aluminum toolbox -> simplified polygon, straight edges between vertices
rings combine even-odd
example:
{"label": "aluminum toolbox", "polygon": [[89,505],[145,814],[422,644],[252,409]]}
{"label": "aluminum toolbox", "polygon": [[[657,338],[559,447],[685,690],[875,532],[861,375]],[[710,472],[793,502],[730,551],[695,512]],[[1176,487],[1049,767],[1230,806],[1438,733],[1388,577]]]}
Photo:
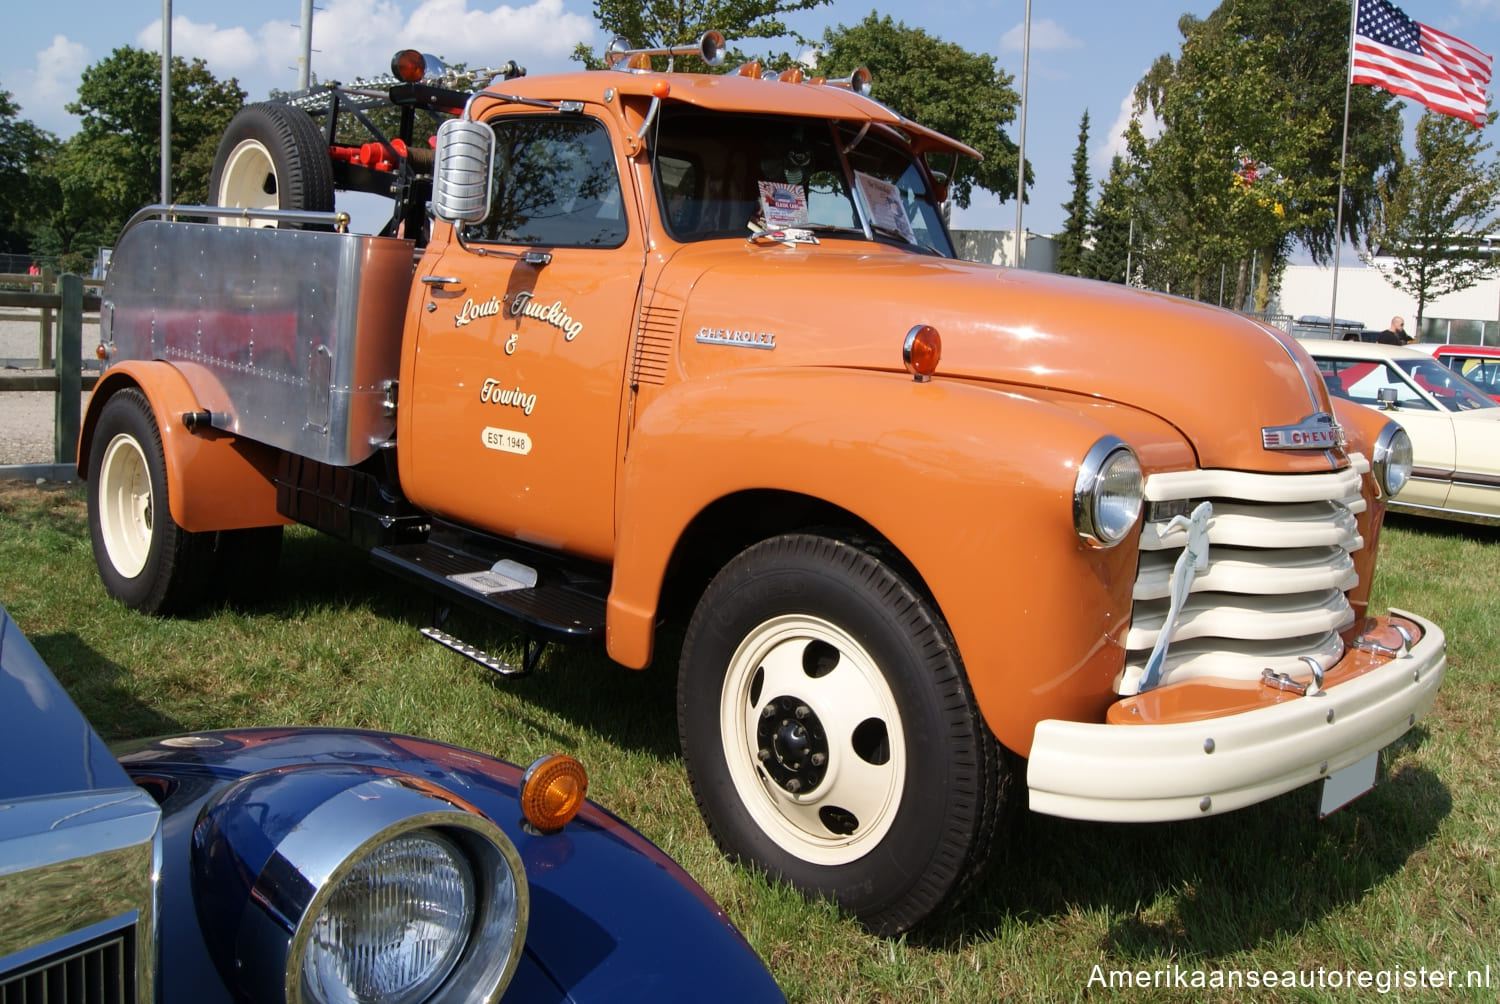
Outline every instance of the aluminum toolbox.
{"label": "aluminum toolbox", "polygon": [[414,244],[408,240],[332,232],[147,220],[127,228],[113,254],[101,302],[101,335],[109,352],[107,364],[130,359],[165,359],[183,373],[215,427],[329,464],[347,466],[359,463],[394,436],[394,382],[398,376],[405,309],[414,267]]}

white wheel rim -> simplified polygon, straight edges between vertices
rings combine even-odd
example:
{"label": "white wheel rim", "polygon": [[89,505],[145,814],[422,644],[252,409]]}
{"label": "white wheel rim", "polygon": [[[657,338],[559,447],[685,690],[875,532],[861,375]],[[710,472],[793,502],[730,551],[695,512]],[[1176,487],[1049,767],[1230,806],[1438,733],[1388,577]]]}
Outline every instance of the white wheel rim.
{"label": "white wheel rim", "polygon": [[106,448],[99,472],[98,500],[101,535],[111,564],[122,577],[131,578],[138,576],[147,564],[153,533],[153,502],[149,471],[144,453],[135,439],[122,433],[115,437]]}
{"label": "white wheel rim", "polygon": [[[862,646],[835,625],[817,617],[798,614],[771,618],[750,632],[731,657],[720,700],[720,733],[729,773],[740,800],[758,827],[784,850],[802,860],[821,865],[846,865],[871,851],[889,831],[900,804],[905,775],[904,733],[895,699],[879,667]],[[825,762],[816,766],[811,753],[823,752]]]}
{"label": "white wheel rim", "polygon": [[[217,193],[219,205],[247,209],[278,209],[280,184],[270,152],[259,140],[247,139],[236,145],[227,157]],[[220,217],[220,223],[226,225],[269,227],[274,225],[268,221],[253,221],[231,217]],[[272,182],[272,192],[265,191],[268,177]]]}

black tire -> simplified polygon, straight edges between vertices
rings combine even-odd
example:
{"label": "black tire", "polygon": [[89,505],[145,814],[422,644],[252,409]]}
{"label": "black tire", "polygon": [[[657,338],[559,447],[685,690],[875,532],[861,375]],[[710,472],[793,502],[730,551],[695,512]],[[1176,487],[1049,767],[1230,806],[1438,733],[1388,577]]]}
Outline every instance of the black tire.
{"label": "black tire", "polygon": [[[244,106],[231,121],[219,142],[210,176],[209,195],[210,204],[243,208],[309,211],[332,211],[334,207],[334,185],[327,143],[317,125],[304,111],[272,101]],[[223,217],[221,223],[237,222],[231,217]],[[270,226],[262,220],[249,225]]]}
{"label": "black tire", "polygon": [[952,902],[989,858],[1002,815],[1009,774],[1003,752],[978,713],[950,632],[928,600],[910,586],[892,564],[848,542],[808,533],[763,540],[740,554],[720,570],[698,604],[684,639],[679,676],[678,723],[684,758],[699,808],[721,849],[812,895],[833,898],[875,932],[889,936],[907,930]]}
{"label": "black tire", "polygon": [[191,533],[178,526],[170,515],[163,445],[152,410],[144,394],[133,388],[115,393],[102,409],[92,441],[88,463],[88,510],[93,552],[106,592],[131,608],[149,614],[177,613],[200,601],[212,567],[214,533]]}

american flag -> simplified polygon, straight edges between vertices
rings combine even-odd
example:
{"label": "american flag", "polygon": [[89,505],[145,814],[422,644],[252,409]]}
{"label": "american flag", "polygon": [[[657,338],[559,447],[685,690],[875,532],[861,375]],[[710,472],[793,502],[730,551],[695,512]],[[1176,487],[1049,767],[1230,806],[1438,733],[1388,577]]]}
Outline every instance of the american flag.
{"label": "american flag", "polygon": [[1359,0],[1355,32],[1352,83],[1370,84],[1402,96],[1414,98],[1436,113],[1458,116],[1483,127],[1487,120],[1486,90],[1491,77],[1492,56],[1457,38],[1415,21],[1385,0]]}

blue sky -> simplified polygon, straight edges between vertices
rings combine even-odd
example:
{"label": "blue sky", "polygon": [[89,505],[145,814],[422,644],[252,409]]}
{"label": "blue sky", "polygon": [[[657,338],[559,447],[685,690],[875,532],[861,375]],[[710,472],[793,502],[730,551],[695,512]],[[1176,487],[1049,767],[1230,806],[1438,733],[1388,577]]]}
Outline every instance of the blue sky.
{"label": "blue sky", "polygon": [[[1090,160],[1095,183],[1104,176],[1126,117],[1132,87],[1156,56],[1179,50],[1178,19],[1184,12],[1204,16],[1217,6],[1216,0],[1150,0],[1049,2],[1033,0],[1025,151],[1037,178],[1022,217],[1031,232],[1050,233],[1062,227],[1080,118],[1086,108],[1091,115]],[[348,80],[381,72],[398,48],[413,47],[474,65],[496,65],[513,58],[533,74],[573,67],[567,55],[579,40],[601,49],[608,39],[594,22],[589,0],[517,0],[501,5],[486,0],[318,0],[314,21],[312,69],[322,78]],[[77,127],[63,106],[75,97],[81,69],[126,44],[157,50],[160,45],[162,4],[145,0],[53,0],[8,4],[7,27],[12,36],[10,68],[0,71],[0,88],[11,92],[26,118],[63,136]],[[300,0],[229,4],[218,0],[173,0],[173,53],[204,58],[218,78],[236,76],[252,100],[264,98],[270,88],[292,89],[297,77]],[[819,36],[825,27],[859,22],[872,10],[972,50],[991,53],[1020,87],[1025,0],[952,0],[948,3],[889,0],[878,5],[838,0],[829,6],[792,16],[791,24],[804,35]],[[1458,36],[1493,55],[1500,55],[1500,0],[1405,0],[1397,5],[1415,19]],[[958,226],[1010,228],[1015,224],[1014,192],[1007,203],[978,191],[974,205],[954,219]]]}

